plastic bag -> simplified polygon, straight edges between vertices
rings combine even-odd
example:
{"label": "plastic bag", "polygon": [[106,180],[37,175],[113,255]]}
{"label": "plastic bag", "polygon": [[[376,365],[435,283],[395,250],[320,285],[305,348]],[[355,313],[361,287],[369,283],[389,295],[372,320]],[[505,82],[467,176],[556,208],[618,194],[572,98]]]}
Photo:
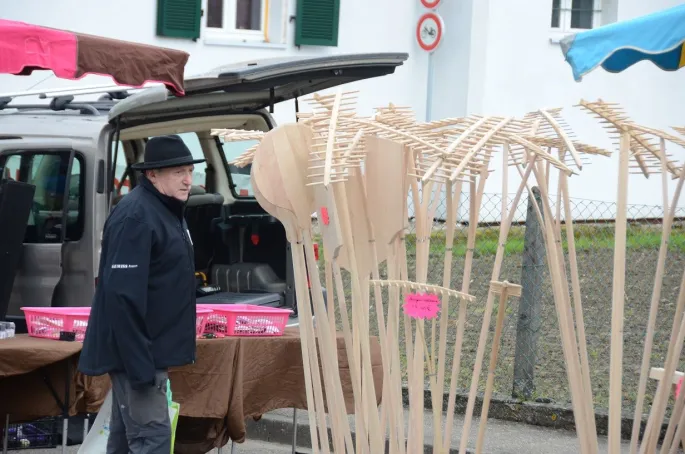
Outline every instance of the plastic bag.
{"label": "plastic bag", "polygon": [[180,410],[180,405],[172,400],[172,393],[169,380],[167,380],[167,389],[166,393],[167,397],[167,401],[169,412],[169,417],[171,425],[171,453],[169,454],[174,454],[175,437],[176,429],[178,421]]}
{"label": "plastic bag", "polygon": [[[91,428],[79,449],[77,454],[106,454],[107,443],[109,435],[109,425],[111,416],[112,404],[112,391],[110,390],[107,395],[95,420]],[[170,454],[174,453],[175,435],[180,409],[180,405],[172,400],[172,395],[169,381],[167,381],[167,400],[171,425],[171,450]]]}

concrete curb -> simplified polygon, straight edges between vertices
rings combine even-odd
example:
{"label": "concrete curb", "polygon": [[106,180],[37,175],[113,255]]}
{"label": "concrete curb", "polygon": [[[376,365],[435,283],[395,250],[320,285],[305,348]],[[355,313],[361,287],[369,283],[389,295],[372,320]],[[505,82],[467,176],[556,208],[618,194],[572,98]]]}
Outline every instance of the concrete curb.
{"label": "concrete curb", "polygon": [[[492,398],[489,413],[489,418],[513,422],[523,423],[534,426],[565,430],[575,432],[575,424],[572,407],[542,402],[524,402],[501,395],[496,395]],[[246,422],[247,436],[250,439],[291,446],[293,438],[293,418],[282,415],[266,414],[258,421],[250,419]],[[311,443],[308,422],[299,420],[297,426],[297,446],[306,449],[311,449]],[[595,414],[598,435],[607,436],[608,418],[608,413],[601,411]],[[464,414],[468,400],[468,395],[464,393],[456,393],[455,414]],[[633,421],[632,416],[624,416],[622,420],[622,436],[623,440],[630,440]],[[424,406],[426,410],[432,411],[432,404],[429,390],[424,390]],[[482,394],[478,394],[473,415],[479,415],[482,407]],[[408,388],[403,388],[404,407],[408,407]],[[424,453],[433,453],[433,445],[427,442],[424,446]],[[668,423],[667,419],[661,428],[660,441],[664,435]],[[444,394],[443,399],[443,409],[447,408],[448,394]],[[642,432],[646,425],[646,419],[642,419]],[[458,453],[458,449],[451,449],[449,454]],[[332,435],[329,428],[329,441]]]}
{"label": "concrete curb", "polygon": [[[575,422],[572,407],[549,403],[520,401],[512,398],[500,395],[493,395],[487,417],[505,421],[518,422],[536,426],[575,431]],[[597,411],[595,415],[597,434],[605,436],[608,434],[608,411]],[[624,413],[621,424],[621,435],[623,440],[630,440],[634,418]],[[465,413],[469,395],[465,393],[457,393],[455,401],[455,413],[460,414]],[[430,392],[427,388],[424,392],[424,408],[432,410],[432,405]],[[478,393],[473,414],[481,414],[483,394]],[[667,429],[668,423],[667,417],[662,426],[659,441],[661,441]],[[408,389],[403,386],[403,398],[405,407],[408,406]],[[443,397],[443,412],[447,407],[449,394],[445,393]],[[643,418],[641,426],[641,437],[644,432],[648,419]]]}
{"label": "concrete curb", "polygon": [[[291,446],[293,439],[293,423],[292,418],[266,415],[257,422],[250,418],[246,423],[246,439],[255,440],[284,445]],[[299,421],[297,427],[297,448],[307,449],[311,449],[311,442],[308,423]],[[433,454],[433,444],[426,443],[424,446],[424,454]],[[458,448],[451,448],[448,454],[458,454]],[[329,443],[332,439],[332,435],[329,427],[328,431]],[[355,440],[355,433],[353,429],[352,434],[353,443]],[[389,447],[387,443],[385,452],[389,452]],[[467,450],[467,454],[473,454],[471,450]],[[305,410],[299,410],[300,413]]]}

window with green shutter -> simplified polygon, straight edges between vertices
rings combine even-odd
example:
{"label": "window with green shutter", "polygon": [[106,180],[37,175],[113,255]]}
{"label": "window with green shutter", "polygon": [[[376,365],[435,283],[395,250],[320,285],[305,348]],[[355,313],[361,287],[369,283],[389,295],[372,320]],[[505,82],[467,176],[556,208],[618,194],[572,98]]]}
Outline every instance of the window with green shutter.
{"label": "window with green shutter", "polygon": [[337,46],[338,42],[338,26],[339,20],[340,0],[297,0],[296,27],[295,44],[299,45]]}
{"label": "window with green shutter", "polygon": [[201,8],[202,0],[158,0],[157,23],[157,35],[162,36],[179,38],[196,39],[200,37]]}

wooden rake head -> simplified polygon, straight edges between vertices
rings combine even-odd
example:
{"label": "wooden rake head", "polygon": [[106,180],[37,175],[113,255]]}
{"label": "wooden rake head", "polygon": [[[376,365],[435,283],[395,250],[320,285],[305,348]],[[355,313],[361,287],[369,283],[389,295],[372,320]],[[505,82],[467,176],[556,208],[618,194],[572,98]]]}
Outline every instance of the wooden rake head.
{"label": "wooden rake head", "polygon": [[227,129],[212,129],[210,133],[213,136],[219,137],[224,143],[231,142],[238,142],[252,140],[258,141],[256,144],[248,148],[236,158],[228,163],[240,168],[245,167],[253,162],[255,151],[263,138],[265,133],[263,131],[255,130]]}
{"label": "wooden rake head", "polygon": [[[621,135],[627,135],[629,139],[630,152],[632,173],[640,173],[647,178],[652,174],[661,173],[663,159],[665,158],[666,170],[676,178],[680,175],[680,169],[675,162],[670,160],[662,149],[665,141],[670,141],[682,145],[682,140],[663,131],[638,125],[629,117],[618,103],[609,103],[600,99],[590,102],[581,99],[579,106],[598,120],[614,139],[616,146]],[[659,139],[659,144],[655,143],[653,139]]]}
{"label": "wooden rake head", "polygon": [[[531,124],[530,132],[523,135],[531,142],[545,148],[551,153],[552,149],[556,149],[562,162],[570,168],[582,170],[583,166],[590,163],[589,155],[595,155],[610,156],[610,152],[603,149],[585,144],[576,140],[574,133],[561,114],[561,107],[551,109],[543,109],[529,113],[523,118]],[[567,150],[570,156],[565,155]],[[521,159],[525,158],[522,154]]]}
{"label": "wooden rake head", "polygon": [[313,133],[313,140],[309,153],[308,184],[313,185],[321,184],[325,186],[346,181],[348,167],[358,166],[363,156],[360,151],[360,145],[363,135],[359,130],[345,121],[350,118],[356,116],[356,92],[344,92],[339,89],[335,94],[322,96],[317,94],[307,100],[313,105],[313,114],[306,118],[306,123],[311,126]]}

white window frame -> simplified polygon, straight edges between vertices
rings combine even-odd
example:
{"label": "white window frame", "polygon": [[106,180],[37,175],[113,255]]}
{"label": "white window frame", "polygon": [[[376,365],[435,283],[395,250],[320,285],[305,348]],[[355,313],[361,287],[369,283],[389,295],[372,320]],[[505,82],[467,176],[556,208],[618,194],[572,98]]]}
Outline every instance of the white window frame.
{"label": "white window frame", "polygon": [[[261,0],[261,5],[260,30],[246,30],[235,28],[237,8],[237,0],[223,0],[223,28],[207,27],[208,12],[203,18],[203,26],[206,36],[210,38],[217,38],[222,40],[249,41],[264,42],[265,38],[266,12],[266,0]],[[207,12],[207,2],[205,2],[204,9]]]}
{"label": "white window frame", "polygon": [[[551,27],[551,30],[554,32],[567,34],[581,32],[588,29],[571,28],[572,8],[572,0],[560,0],[559,23],[559,27]],[[592,29],[601,26],[602,16],[602,0],[593,0],[593,6]],[[551,13],[549,18],[551,26]]]}

